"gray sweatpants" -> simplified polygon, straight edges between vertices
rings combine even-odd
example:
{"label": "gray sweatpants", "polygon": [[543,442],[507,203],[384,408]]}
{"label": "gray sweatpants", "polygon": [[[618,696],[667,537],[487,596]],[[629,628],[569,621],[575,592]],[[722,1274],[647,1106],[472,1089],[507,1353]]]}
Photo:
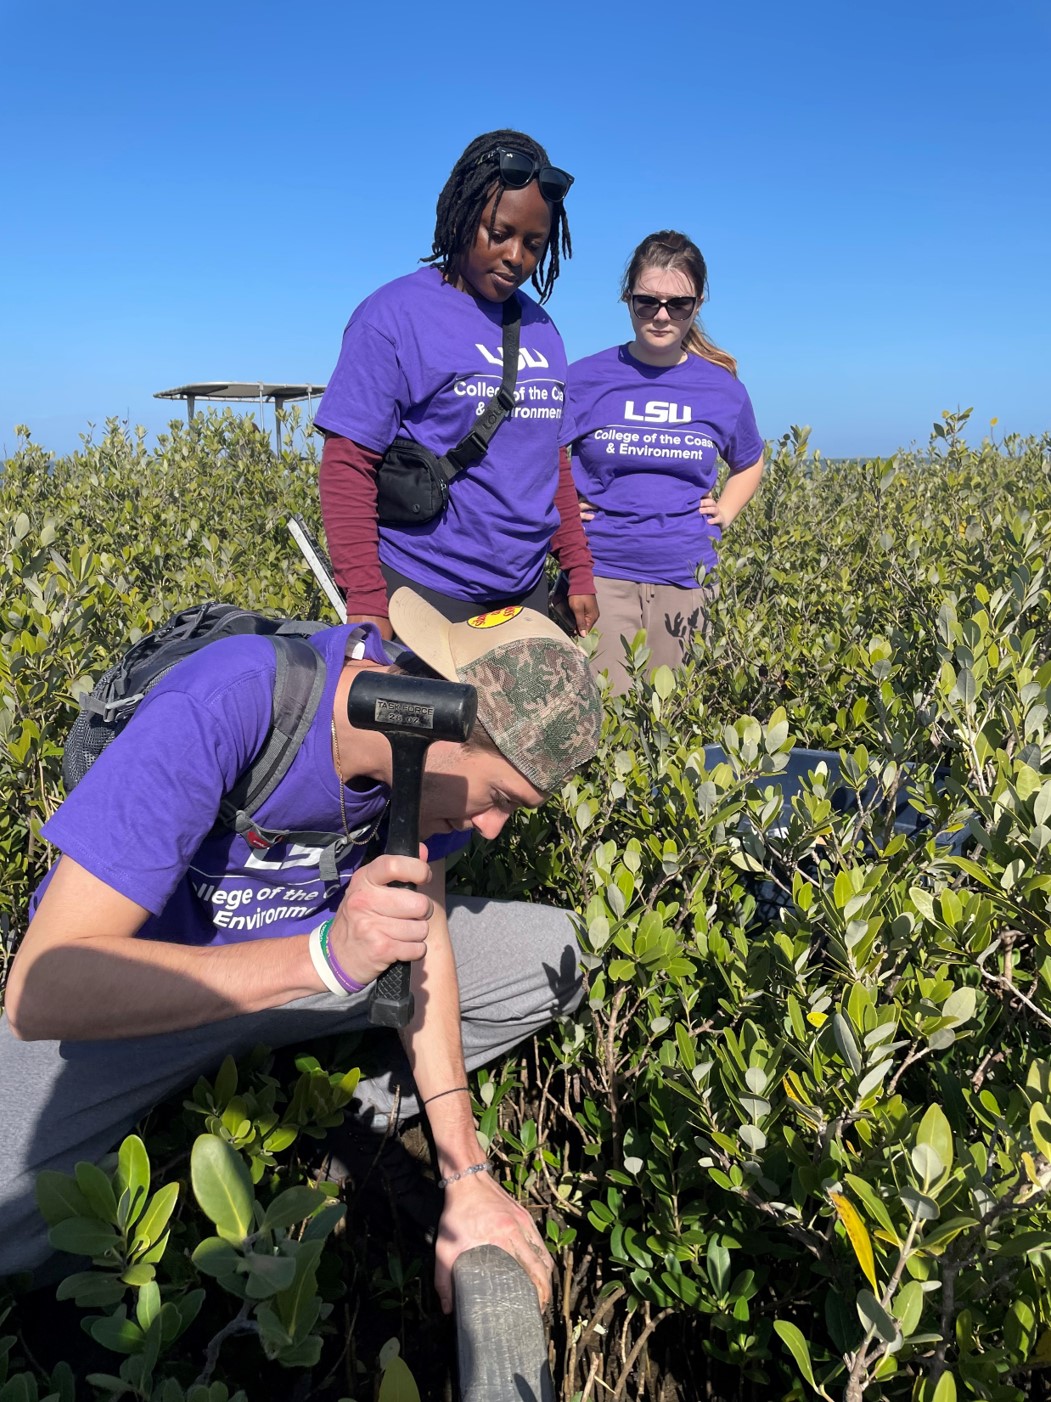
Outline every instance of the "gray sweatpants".
{"label": "gray sweatpants", "polygon": [[[153,1105],[204,1074],[213,1073],[226,1055],[243,1056],[258,1044],[308,1047],[312,1038],[367,1028],[367,993],[345,999],[323,993],[279,1007],[172,1034],[93,1042],[18,1042],[0,1018],[0,1277],[36,1268],[52,1254],[33,1194],[34,1175],[44,1168],[70,1172],[78,1160],[96,1160],[115,1147]],[[462,898],[449,901],[449,925],[459,976],[464,1051],[469,1070],[493,1060],[544,1026],[556,1013],[572,1011],[580,998],[575,935],[566,912],[537,905]],[[357,1097],[375,1125],[386,1125],[399,1094],[401,1119],[419,1112],[406,1061],[399,1056],[397,1066],[358,1084]]]}

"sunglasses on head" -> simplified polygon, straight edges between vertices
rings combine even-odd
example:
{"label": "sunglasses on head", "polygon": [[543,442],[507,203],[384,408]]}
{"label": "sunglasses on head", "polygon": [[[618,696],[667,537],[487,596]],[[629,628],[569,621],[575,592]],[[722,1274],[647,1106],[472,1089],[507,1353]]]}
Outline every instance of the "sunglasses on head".
{"label": "sunglasses on head", "polygon": [[506,188],[517,189],[526,187],[535,177],[541,194],[547,200],[554,203],[561,202],[573,183],[574,177],[562,169],[547,165],[540,165],[529,156],[506,148],[495,148],[481,157],[479,165],[498,158],[499,179]]}
{"label": "sunglasses on head", "polygon": [[633,312],[640,319],[653,319],[662,307],[666,310],[669,317],[676,321],[685,321],[692,316],[698,300],[697,296],[679,296],[663,299],[643,294],[630,294],[629,301]]}

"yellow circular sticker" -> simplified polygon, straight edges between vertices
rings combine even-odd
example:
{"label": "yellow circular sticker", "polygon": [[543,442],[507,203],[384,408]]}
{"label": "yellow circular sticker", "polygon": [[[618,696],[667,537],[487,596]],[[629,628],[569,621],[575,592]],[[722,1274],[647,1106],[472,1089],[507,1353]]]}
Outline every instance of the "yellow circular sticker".
{"label": "yellow circular sticker", "polygon": [[503,609],[490,612],[475,616],[466,620],[469,627],[482,629],[494,627],[511,620],[519,615],[522,611],[522,606],[510,606]]}

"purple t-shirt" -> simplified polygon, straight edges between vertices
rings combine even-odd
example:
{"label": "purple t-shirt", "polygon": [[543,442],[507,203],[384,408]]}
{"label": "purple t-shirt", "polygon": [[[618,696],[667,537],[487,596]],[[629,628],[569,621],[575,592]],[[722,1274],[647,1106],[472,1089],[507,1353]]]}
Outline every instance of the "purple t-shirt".
{"label": "purple t-shirt", "polygon": [[637,361],[622,345],[574,362],[568,370],[566,415],[561,442],[572,444],[574,479],[579,492],[597,509],[593,520],[585,525],[597,576],[687,587],[696,586],[699,566],[706,572],[715,567],[720,530],[698,512],[699,502],[716,484],[718,456],[735,472],[757,463],[764,449],[746,389],[729,371],[691,353],[678,365],[661,369]]}
{"label": "purple t-shirt", "polygon": [[[99,758],[41,831],[51,843],[113,888],[151,912],[138,936],[185,944],[215,945],[308,932],[337,908],[344,888],[366,852],[365,841],[341,858],[336,882],[324,882],[319,873],[320,849],[286,842],[256,852],[240,834],[211,831],[222,798],[261,750],[271,721],[276,656],[266,637],[240,636],[215,641],[180,663],[141,702],[132,721]],[[326,661],[326,683],[317,714],[285,777],[256,815],[261,827],[322,832],[342,832],[338,784],[331,752],[330,728],[335,690],[352,626],[340,626],[317,633],[311,640]],[[390,790],[378,783],[363,790],[344,788],[346,819],[352,830],[383,815]],[[433,837],[427,847],[435,861],[464,844],[470,835],[457,833]],[[369,624],[363,654],[374,662],[387,662],[378,631]],[[33,894],[32,913],[52,873]]]}
{"label": "purple t-shirt", "polygon": [[[451,484],[448,510],[422,527],[379,527],[380,560],[418,583],[457,598],[481,602],[526,592],[538,582],[559,517],[554,505],[566,369],[565,347],[553,322],[534,300],[518,291],[521,308],[519,365],[513,412],[498,428],[484,457],[461,472]],[[502,308],[457,290],[432,266],[380,287],[355,310],[345,331],[340,356],[315,418],[319,426],[382,454],[396,437],[409,437],[440,456],[460,443],[500,386],[502,374]]]}

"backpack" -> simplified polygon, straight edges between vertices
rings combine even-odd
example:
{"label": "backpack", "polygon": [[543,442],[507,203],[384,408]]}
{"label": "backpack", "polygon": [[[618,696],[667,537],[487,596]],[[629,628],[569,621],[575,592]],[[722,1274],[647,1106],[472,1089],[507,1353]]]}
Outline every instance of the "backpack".
{"label": "backpack", "polygon": [[90,694],[80,695],[80,710],[63,749],[62,778],[69,794],[98,757],[132,720],[140,702],[179,662],[219,638],[243,634],[266,635],[275,649],[276,664],[271,725],[261,750],[222,800],[214,831],[232,830],[244,836],[249,845],[259,851],[285,840],[322,848],[320,876],[335,881],[339,857],[360,838],[362,829],[352,833],[288,831],[262,828],[253,817],[287,772],[315,716],[325,684],[325,665],[308,638],[330,625],[321,622],[273,619],[232,605],[207,602],[180,611],[155,631],[142,637],[98,680]]}

